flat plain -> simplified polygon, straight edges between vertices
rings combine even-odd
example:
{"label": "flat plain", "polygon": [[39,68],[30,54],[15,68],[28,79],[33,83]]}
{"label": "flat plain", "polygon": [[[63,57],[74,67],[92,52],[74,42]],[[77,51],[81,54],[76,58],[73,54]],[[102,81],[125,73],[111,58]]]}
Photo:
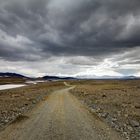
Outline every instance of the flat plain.
{"label": "flat plain", "polygon": [[29,140],[46,140],[44,139],[53,140],[75,140],[79,139],[84,140],[122,140],[120,139],[139,140],[140,138],[140,85],[140,80],[70,80],[66,81],[49,81],[41,83],[33,84],[29,84],[28,86],[12,89],[4,90],[0,91],[0,139],[11,140],[17,139],[22,140],[26,139]]}

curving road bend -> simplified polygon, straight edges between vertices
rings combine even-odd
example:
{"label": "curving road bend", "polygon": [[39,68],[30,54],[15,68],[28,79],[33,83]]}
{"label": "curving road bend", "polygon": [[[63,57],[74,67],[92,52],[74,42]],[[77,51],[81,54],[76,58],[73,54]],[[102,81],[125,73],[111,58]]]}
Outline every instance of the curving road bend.
{"label": "curving road bend", "polygon": [[69,93],[69,90],[74,87],[70,87],[68,88],[62,89],[54,92],[44,101],[41,103],[22,119],[13,123],[6,128],[2,131],[0,133],[0,140],[121,140],[122,138],[114,131],[110,128],[104,123],[96,117],[89,113],[89,112],[74,96]]}

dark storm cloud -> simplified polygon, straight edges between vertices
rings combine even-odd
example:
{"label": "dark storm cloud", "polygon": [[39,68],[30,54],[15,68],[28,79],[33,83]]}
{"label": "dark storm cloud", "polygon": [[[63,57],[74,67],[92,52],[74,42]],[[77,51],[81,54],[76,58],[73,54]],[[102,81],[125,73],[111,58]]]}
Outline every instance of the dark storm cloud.
{"label": "dark storm cloud", "polygon": [[[21,60],[19,59],[30,60],[43,59],[54,55],[57,56],[83,56],[104,57],[107,55],[127,50],[128,49],[140,46],[140,42],[139,38],[140,34],[140,1],[138,0],[128,1],[130,0],[99,0],[66,0],[10,0],[0,0],[0,28],[1,32],[0,41],[0,55],[3,59],[10,60]],[[11,41],[6,38],[11,38],[15,40],[11,46]],[[24,38],[22,41],[17,39],[17,36]],[[32,44],[26,42],[25,38],[31,41]],[[3,43],[4,37],[6,41]],[[20,43],[20,47],[14,47],[19,45]]]}

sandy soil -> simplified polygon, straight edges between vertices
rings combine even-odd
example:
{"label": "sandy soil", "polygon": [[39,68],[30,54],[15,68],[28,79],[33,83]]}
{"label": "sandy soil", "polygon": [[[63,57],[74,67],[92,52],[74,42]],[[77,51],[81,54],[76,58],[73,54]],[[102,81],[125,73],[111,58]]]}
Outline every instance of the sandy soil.
{"label": "sandy soil", "polygon": [[0,133],[0,140],[121,140],[122,138],[114,131],[109,127],[96,116],[93,116],[74,96],[69,93],[69,91],[72,87],[68,88],[67,88],[60,90],[58,90],[49,95],[49,96],[45,101],[41,103],[29,113],[21,117],[14,122]]}

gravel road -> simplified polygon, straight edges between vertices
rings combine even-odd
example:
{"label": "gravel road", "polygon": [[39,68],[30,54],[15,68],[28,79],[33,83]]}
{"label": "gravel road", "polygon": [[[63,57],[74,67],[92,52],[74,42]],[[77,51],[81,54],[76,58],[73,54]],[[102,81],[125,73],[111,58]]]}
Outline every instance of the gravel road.
{"label": "gravel road", "polygon": [[22,116],[11,124],[6,128],[2,131],[0,133],[0,140],[120,140],[124,139],[120,137],[118,133],[114,131],[110,128],[101,120],[97,117],[92,115],[86,108],[86,107],[79,102],[74,96],[69,93],[69,90],[74,87],[67,87],[67,88],[55,91],[41,103],[29,113],[24,116]]}

